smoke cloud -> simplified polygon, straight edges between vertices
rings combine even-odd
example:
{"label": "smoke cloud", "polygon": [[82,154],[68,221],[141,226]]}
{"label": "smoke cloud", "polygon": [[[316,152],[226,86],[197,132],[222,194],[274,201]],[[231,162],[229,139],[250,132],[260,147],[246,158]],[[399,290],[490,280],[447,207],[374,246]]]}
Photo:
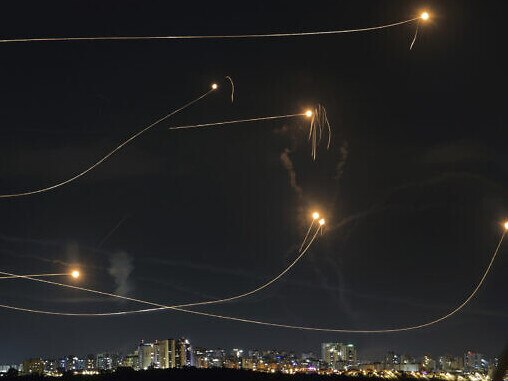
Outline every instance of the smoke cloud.
{"label": "smoke cloud", "polygon": [[114,279],[116,286],[115,293],[124,296],[128,295],[132,288],[132,286],[129,280],[130,275],[134,269],[132,256],[125,252],[118,252],[112,254],[109,258],[109,263],[108,272]]}
{"label": "smoke cloud", "polygon": [[290,157],[291,151],[287,148],[280,154],[280,159],[283,166],[286,170],[288,174],[290,185],[300,199],[303,198],[303,192],[302,188],[298,185],[296,173],[293,163]]}

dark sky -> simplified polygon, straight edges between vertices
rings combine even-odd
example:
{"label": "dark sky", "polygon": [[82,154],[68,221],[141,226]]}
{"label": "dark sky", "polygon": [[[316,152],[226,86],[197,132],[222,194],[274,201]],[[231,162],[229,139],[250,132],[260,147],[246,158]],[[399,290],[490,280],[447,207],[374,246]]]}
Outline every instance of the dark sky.
{"label": "dark sky", "polygon": [[[283,281],[242,302],[207,307],[200,310],[283,323],[342,328],[372,329],[417,324],[442,315],[462,301],[480,278],[501,232],[500,223],[508,214],[508,181],[506,140],[506,74],[501,63],[503,15],[492,3],[452,1],[338,1],[293,2],[180,2],[132,1],[16,2],[1,10],[1,37],[253,33],[318,30],[370,26],[409,18],[427,6],[434,20],[422,27],[413,51],[408,50],[415,24],[372,33],[291,39],[219,41],[92,42],[0,45],[0,193],[7,193],[49,185],[75,174],[139,129],[206,90],[213,80],[224,84],[221,91],[150,132],[83,179],[51,193],[0,202],[0,269],[17,273],[67,272],[66,263],[79,264],[85,274],[82,285],[105,291],[116,291],[110,268],[132,270],[121,292],[162,303],[178,303],[231,295],[253,288],[280,271],[296,254],[289,249],[305,234],[305,214],[316,206],[325,212],[330,227],[304,260]],[[0,363],[18,362],[27,356],[57,356],[109,350],[130,350],[139,340],[186,336],[196,345],[211,347],[277,348],[317,351],[322,341],[355,342],[362,358],[375,358],[388,350],[435,355],[475,350],[494,356],[506,342],[508,249],[504,249],[478,297],[461,313],[434,327],[408,333],[369,335],[310,333],[220,321],[171,312],[125,317],[89,319],[48,317],[0,311]],[[142,307],[25,281],[3,281],[0,285],[0,302],[53,310],[98,312]],[[304,121],[292,120],[169,133],[164,126],[299,112],[318,102],[326,107],[334,131],[331,151],[320,150],[317,162],[311,162]],[[301,193],[292,188],[280,155],[288,149]],[[236,99],[231,105],[225,75],[235,79]],[[117,224],[119,228],[100,244]]]}

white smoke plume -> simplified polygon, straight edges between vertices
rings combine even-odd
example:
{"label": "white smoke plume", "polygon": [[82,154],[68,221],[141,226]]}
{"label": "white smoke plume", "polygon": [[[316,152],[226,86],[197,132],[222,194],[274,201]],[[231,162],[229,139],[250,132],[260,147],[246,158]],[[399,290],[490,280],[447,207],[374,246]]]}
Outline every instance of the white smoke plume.
{"label": "white smoke plume", "polygon": [[283,166],[287,171],[291,188],[292,188],[300,199],[303,198],[303,189],[298,185],[296,173],[293,163],[290,157],[291,152],[287,147],[280,155],[280,159]]}
{"label": "white smoke plume", "polygon": [[110,255],[109,260],[109,265],[108,270],[109,274],[113,277],[116,285],[115,293],[124,296],[128,295],[132,288],[131,282],[129,280],[130,275],[134,269],[132,256],[125,252],[117,252]]}

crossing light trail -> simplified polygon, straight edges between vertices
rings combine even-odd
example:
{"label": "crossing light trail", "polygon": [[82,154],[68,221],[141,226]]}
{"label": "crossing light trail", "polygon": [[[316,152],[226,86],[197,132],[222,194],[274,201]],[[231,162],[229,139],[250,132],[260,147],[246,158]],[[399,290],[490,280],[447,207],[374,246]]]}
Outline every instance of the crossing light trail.
{"label": "crossing light trail", "polygon": [[218,85],[214,82],[209,90],[178,108],[163,116],[134,134],[113,149],[100,159],[84,170],[73,176],[65,180],[52,185],[32,190],[25,191],[7,194],[0,194],[0,199],[14,198],[30,196],[54,190],[77,180],[91,171],[103,163],[127,145],[159,124],[164,121],[194,104],[206,97],[217,89]]}
{"label": "crossing light trail", "polygon": [[[321,226],[316,229],[316,230],[308,244],[304,249],[299,251],[299,255],[280,273],[278,275],[262,285],[257,287],[254,289],[247,292],[230,297],[199,302],[160,307],[150,309],[129,311],[124,311],[117,313],[111,313],[115,315],[121,314],[125,315],[142,312],[146,313],[147,312],[184,307],[189,307],[223,303],[241,299],[256,293],[266,288],[280,279],[293,267],[302,259],[309,249],[320,232]],[[45,281],[42,283],[46,283],[52,285],[90,292],[94,292],[94,291],[80,287],[53,282]],[[70,316],[105,316],[112,315],[109,313],[100,314],[95,314],[70,314]],[[36,279],[32,279],[32,277],[25,275],[7,275],[15,277],[38,281]],[[107,293],[107,296],[117,297],[112,294]],[[74,273],[77,272],[79,277],[79,272],[73,271],[72,275],[74,278]],[[69,316],[65,313],[62,313],[63,316]],[[9,274],[7,273],[0,272],[0,274]],[[59,313],[54,313],[55,315],[59,315]]]}
{"label": "crossing light trail", "polygon": [[309,140],[311,144],[311,155],[314,161],[316,158],[317,152],[317,148],[321,140],[324,128],[328,134],[326,150],[330,148],[332,131],[327,117],[325,108],[321,105],[317,105],[313,110],[309,109],[302,113],[280,115],[259,117],[214,122],[199,124],[187,125],[168,127],[169,130],[183,130],[200,128],[224,126],[228,125],[276,120],[287,119],[299,117],[304,117],[310,120],[309,127]]}
{"label": "crossing light trail", "polygon": [[70,273],[60,273],[38,274],[20,275],[0,276],[0,280],[11,279],[17,279],[29,277],[30,278],[40,278],[55,277],[66,276],[70,276],[76,279],[79,278],[80,274],[79,271],[75,270]]}
{"label": "crossing light trail", "polygon": [[[418,330],[437,324],[453,316],[461,310],[475,297],[488,275],[500,250],[502,244],[508,229],[508,221],[504,223],[504,230],[487,266],[480,280],[474,289],[463,302],[446,314],[431,321],[415,325],[406,326],[395,328],[373,329],[366,329],[362,330],[356,329],[332,328],[326,328],[283,324],[229,316],[196,311],[185,308],[164,305],[147,301],[79,287],[70,285],[61,284],[44,280],[27,278],[39,282],[47,283],[80,290],[100,295],[112,297],[157,307],[157,309],[153,309],[137,310],[136,313],[147,312],[162,309],[169,309],[196,315],[201,316],[225,320],[269,327],[290,329],[304,331],[339,333],[377,334],[384,333],[391,333]],[[1,304],[0,308],[8,309],[16,311],[50,315],[65,316],[112,316],[125,315],[126,311],[122,312],[99,314],[81,314],[65,313],[32,309],[28,309],[9,305]],[[16,275],[14,274],[0,272],[0,274],[9,275]]]}
{"label": "crossing light trail", "polygon": [[145,40],[196,40],[200,39],[209,40],[232,39],[251,39],[274,38],[308,37],[313,36],[336,35],[342,34],[368,32],[382,30],[416,22],[420,20],[428,20],[429,14],[425,12],[418,16],[396,22],[361,28],[341,29],[322,31],[296,32],[276,33],[242,34],[193,35],[169,35],[147,36],[110,36],[66,37],[50,37],[28,38],[22,38],[0,39],[0,44],[6,44],[62,42],[95,41],[122,41]]}

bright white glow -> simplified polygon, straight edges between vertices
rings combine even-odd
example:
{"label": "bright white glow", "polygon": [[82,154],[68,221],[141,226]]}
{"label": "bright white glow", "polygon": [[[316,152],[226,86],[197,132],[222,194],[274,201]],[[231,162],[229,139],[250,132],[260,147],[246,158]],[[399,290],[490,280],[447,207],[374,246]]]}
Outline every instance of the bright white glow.
{"label": "bright white glow", "polygon": [[307,110],[305,113],[305,116],[308,117],[312,117],[313,113],[311,110]]}
{"label": "bright white glow", "polygon": [[506,230],[508,230],[508,222],[507,220],[504,224],[505,231]]}
{"label": "bright white glow", "polygon": [[218,85],[215,83],[213,83],[211,87],[214,91],[215,90],[218,88]]}
{"label": "bright white glow", "polygon": [[319,223],[322,227],[325,223],[325,219],[323,218],[319,220]]}
{"label": "bright white glow", "polygon": [[71,276],[76,279],[80,277],[80,272],[77,270],[75,270],[71,272]]}
{"label": "bright white glow", "polygon": [[319,219],[320,215],[318,212],[314,212],[312,215],[312,217],[314,220]]}
{"label": "bright white glow", "polygon": [[427,12],[422,12],[420,16],[421,19],[425,21],[427,21],[430,17],[429,13]]}

